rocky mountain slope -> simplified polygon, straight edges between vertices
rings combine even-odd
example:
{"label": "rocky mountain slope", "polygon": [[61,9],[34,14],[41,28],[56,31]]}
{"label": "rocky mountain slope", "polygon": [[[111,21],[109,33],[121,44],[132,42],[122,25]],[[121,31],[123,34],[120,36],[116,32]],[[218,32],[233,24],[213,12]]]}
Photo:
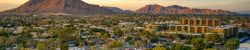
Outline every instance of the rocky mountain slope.
{"label": "rocky mountain slope", "polygon": [[121,13],[133,13],[133,11],[129,10],[125,10],[115,7],[102,7],[107,9],[110,10],[114,11],[112,12]]}
{"label": "rocky mountain slope", "polygon": [[144,7],[137,10],[136,9],[136,13],[142,13],[157,14],[206,14],[221,15],[226,15],[237,14],[237,13],[224,10],[218,10],[204,9],[191,8],[179,6],[180,5],[174,5],[166,7],[160,5],[154,4],[152,5],[147,5]]}
{"label": "rocky mountain slope", "polygon": [[99,5],[93,5],[86,3],[81,0],[29,0],[29,1],[17,8],[5,11],[3,12],[9,12],[24,13],[40,14],[54,14],[69,15],[86,15],[101,14],[110,14],[113,12],[111,11],[106,9],[98,6]]}

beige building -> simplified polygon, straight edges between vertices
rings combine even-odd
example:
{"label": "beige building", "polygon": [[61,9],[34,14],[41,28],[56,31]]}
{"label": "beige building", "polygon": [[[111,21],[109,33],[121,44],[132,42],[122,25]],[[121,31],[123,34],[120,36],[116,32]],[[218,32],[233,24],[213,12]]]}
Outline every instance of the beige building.
{"label": "beige building", "polygon": [[231,25],[220,25],[220,24],[219,20],[215,19],[216,20],[210,19],[181,19],[181,23],[180,25],[172,24],[162,24],[150,25],[146,25],[145,28],[146,30],[157,31],[155,32],[171,33],[175,33],[190,34],[200,34],[215,33],[222,34],[226,36],[231,36],[238,32],[237,30],[239,29],[235,26]]}

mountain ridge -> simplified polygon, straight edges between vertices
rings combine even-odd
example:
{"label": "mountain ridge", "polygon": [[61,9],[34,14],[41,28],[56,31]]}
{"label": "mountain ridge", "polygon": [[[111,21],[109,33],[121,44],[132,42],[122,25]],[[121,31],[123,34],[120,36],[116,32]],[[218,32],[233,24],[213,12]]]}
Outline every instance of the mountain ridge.
{"label": "mountain ridge", "polygon": [[137,13],[142,13],[157,14],[205,14],[220,15],[228,15],[239,14],[234,12],[224,10],[220,10],[219,8],[219,10],[205,9],[191,8],[181,6],[177,5],[174,5],[165,7],[160,5],[154,4],[150,5],[147,5],[135,11]]}
{"label": "mountain ridge", "polygon": [[22,5],[16,8],[10,10],[2,11],[5,12],[9,12],[24,13],[41,14],[51,14],[68,15],[92,15],[107,14],[120,13],[139,13],[156,14],[204,14],[221,15],[226,15],[239,14],[234,12],[224,10],[220,10],[204,9],[192,8],[176,5],[166,6],[162,6],[157,4],[153,4],[147,5],[139,9],[134,11],[126,10],[121,9],[116,7],[112,7],[102,6],[85,3],[84,1],[80,0],[29,0],[29,1]]}
{"label": "mountain ridge", "polygon": [[105,8],[109,10],[112,10],[112,12],[121,13],[133,13],[133,11],[129,10],[124,10],[120,8],[114,7],[103,6],[103,8]]}
{"label": "mountain ridge", "polygon": [[3,12],[10,12],[25,13],[43,14],[45,13],[48,14],[54,13],[56,14],[60,13],[58,14],[62,14],[66,15],[64,14],[79,15],[86,15],[101,14],[110,14],[114,13],[112,12],[111,11],[101,7],[97,5],[94,5],[83,2],[85,1],[79,0],[29,0],[29,1],[22,5],[16,8],[9,10]]}

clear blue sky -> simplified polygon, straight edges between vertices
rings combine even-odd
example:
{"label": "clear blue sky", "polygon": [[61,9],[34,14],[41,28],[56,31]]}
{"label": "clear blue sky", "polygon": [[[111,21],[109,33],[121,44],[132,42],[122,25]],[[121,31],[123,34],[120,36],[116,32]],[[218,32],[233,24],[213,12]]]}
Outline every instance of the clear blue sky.
{"label": "clear blue sky", "polygon": [[[193,8],[201,8],[216,9],[220,9],[234,11],[250,11],[250,0],[82,0],[88,3],[93,4],[104,6],[118,7],[122,9],[135,10],[140,8],[146,5],[151,4],[158,4],[164,6],[175,5],[179,5],[188,7]],[[7,9],[11,9],[21,5],[22,4],[28,1],[29,0],[1,0],[0,3],[0,11],[6,10]]]}

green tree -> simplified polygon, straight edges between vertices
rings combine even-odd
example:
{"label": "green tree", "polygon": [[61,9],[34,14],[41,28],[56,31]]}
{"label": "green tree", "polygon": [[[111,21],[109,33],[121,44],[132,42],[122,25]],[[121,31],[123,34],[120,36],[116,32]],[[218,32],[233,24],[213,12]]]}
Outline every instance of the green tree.
{"label": "green tree", "polygon": [[63,45],[62,43],[60,47],[61,49],[62,50],[68,50],[69,47],[67,43],[63,43]]}
{"label": "green tree", "polygon": [[4,49],[3,45],[4,47],[4,42],[2,41],[0,41],[0,50],[3,50]]}
{"label": "green tree", "polygon": [[59,31],[58,30],[57,37],[58,38],[64,42],[67,41],[71,40],[71,35],[68,35],[74,33],[74,31],[73,30],[65,29],[64,29]]}
{"label": "green tree", "polygon": [[45,43],[40,43],[42,42],[38,43],[36,47],[37,49],[38,50],[47,50],[45,45],[43,44]]}
{"label": "green tree", "polygon": [[203,39],[201,38],[196,38],[192,40],[191,43],[193,47],[192,50],[203,50],[204,48],[204,44],[205,46]]}
{"label": "green tree", "polygon": [[124,40],[127,41],[131,41],[132,39],[132,37],[128,37]]}
{"label": "green tree", "polygon": [[110,37],[110,34],[108,33],[101,33],[101,38],[105,39]]}
{"label": "green tree", "polygon": [[123,42],[118,42],[114,40],[112,41],[111,41],[109,45],[108,44],[107,48],[119,47],[123,47]]}
{"label": "green tree", "polygon": [[235,38],[231,38],[230,40],[229,38],[224,46],[226,50],[234,50],[238,48],[239,48],[239,43],[240,45],[239,39]]}
{"label": "green tree", "polygon": [[232,50],[237,49],[238,43],[239,42],[227,42],[225,45],[226,50]]}
{"label": "green tree", "polygon": [[203,50],[218,50],[220,49],[215,49],[210,48],[206,49]]}
{"label": "green tree", "polygon": [[211,43],[220,42],[222,39],[219,34],[215,33],[217,34],[210,34],[205,36],[205,40],[211,42]]}
{"label": "green tree", "polygon": [[193,49],[189,46],[186,46],[182,44],[172,44],[171,46],[171,50],[190,50]]}
{"label": "green tree", "polygon": [[22,43],[20,44],[18,44],[17,49],[18,50],[24,50],[25,49]]}
{"label": "green tree", "polygon": [[158,47],[153,48],[152,50],[167,50],[167,48],[158,46]]}
{"label": "green tree", "polygon": [[8,45],[9,47],[13,47],[16,42],[17,44],[17,37],[15,36],[12,36],[8,37],[8,40],[6,40],[5,45]]}
{"label": "green tree", "polygon": [[139,47],[142,45],[142,42],[138,40],[136,42],[135,40],[135,44],[138,48]]}
{"label": "green tree", "polygon": [[119,29],[117,29],[114,31],[114,35],[118,37],[124,36],[123,35],[123,30]]}
{"label": "green tree", "polygon": [[25,36],[26,37],[32,37],[31,33],[26,31],[24,32]]}

